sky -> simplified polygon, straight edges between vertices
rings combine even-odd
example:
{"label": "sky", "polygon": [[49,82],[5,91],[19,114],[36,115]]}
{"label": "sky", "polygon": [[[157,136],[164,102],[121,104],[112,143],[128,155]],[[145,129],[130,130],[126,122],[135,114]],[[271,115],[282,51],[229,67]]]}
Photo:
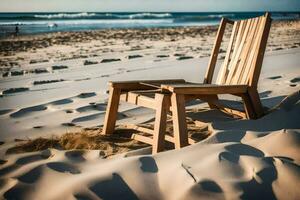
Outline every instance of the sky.
{"label": "sky", "polygon": [[201,12],[234,11],[300,11],[300,0],[0,0],[0,12],[152,12]]}

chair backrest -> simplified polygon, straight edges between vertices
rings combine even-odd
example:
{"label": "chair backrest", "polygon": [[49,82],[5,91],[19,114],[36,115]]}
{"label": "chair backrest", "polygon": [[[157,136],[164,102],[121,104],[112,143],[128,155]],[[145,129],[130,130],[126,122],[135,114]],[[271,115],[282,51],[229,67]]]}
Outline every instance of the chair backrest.
{"label": "chair backrest", "polygon": [[260,17],[237,21],[233,22],[227,19],[223,18],[220,25],[215,43],[210,60],[204,83],[211,83],[221,42],[225,31],[226,24],[233,24],[232,31],[227,50],[225,58],[220,69],[216,80],[216,84],[227,85],[248,85],[253,87],[257,87],[257,85],[261,69],[263,59],[268,37],[271,24],[271,18],[269,13],[267,13]]}

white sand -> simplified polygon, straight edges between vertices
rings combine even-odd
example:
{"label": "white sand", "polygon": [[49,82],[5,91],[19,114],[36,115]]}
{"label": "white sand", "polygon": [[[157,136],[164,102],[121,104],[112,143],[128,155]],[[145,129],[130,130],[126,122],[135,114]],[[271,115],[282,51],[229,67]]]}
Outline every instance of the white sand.
{"label": "white sand", "polygon": [[[300,199],[299,187],[300,183],[300,73],[300,48],[295,48],[287,50],[269,51],[265,57],[259,84],[260,96],[263,104],[270,113],[258,120],[243,120],[233,119],[215,110],[204,110],[207,106],[202,103],[188,107],[188,115],[192,120],[210,124],[212,135],[203,141],[180,150],[164,152],[151,157],[149,148],[117,155],[109,159],[102,159],[99,150],[66,150],[50,149],[33,153],[5,154],[6,150],[16,144],[13,139],[60,134],[86,127],[102,126],[107,98],[107,81],[116,80],[184,78],[188,81],[202,82],[208,61],[207,57],[179,61],[173,56],[156,61],[151,49],[134,52],[110,52],[90,60],[100,61],[105,58],[120,58],[121,61],[83,66],[84,59],[76,59],[65,61],[30,64],[22,66],[27,70],[45,67],[50,73],[37,74],[31,73],[20,76],[11,76],[0,79],[0,88],[3,94],[0,100],[0,141],[6,142],[0,146],[0,198],[17,199],[172,199]],[[142,123],[154,119],[153,111],[121,103],[118,123]],[[6,94],[9,88],[29,88],[26,91]],[[34,81],[47,81],[49,80],[65,80],[56,83],[34,84]],[[68,69],[52,70],[53,65],[67,65]],[[143,54],[143,57],[128,60],[127,55]],[[232,100],[239,100],[234,97],[224,96],[230,104]],[[172,54],[176,51],[171,48],[167,54]],[[194,109],[205,108],[198,112]],[[294,93],[286,99],[283,98]]]}

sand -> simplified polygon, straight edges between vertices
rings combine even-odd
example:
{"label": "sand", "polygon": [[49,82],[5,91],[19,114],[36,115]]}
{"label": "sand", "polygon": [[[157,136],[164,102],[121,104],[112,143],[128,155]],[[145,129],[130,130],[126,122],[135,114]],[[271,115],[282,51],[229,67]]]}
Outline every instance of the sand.
{"label": "sand", "polygon": [[[300,183],[300,94],[300,70],[299,66],[300,48],[300,25],[299,21],[273,23],[258,88],[261,100],[267,114],[259,120],[243,120],[230,117],[216,110],[209,110],[207,105],[199,101],[191,102],[187,105],[187,114],[190,133],[201,138],[197,144],[178,150],[172,150],[153,155],[150,148],[126,138],[103,138],[99,136],[103,122],[107,101],[107,82],[111,80],[160,79],[182,78],[192,82],[202,82],[217,28],[216,26],[137,30],[132,29],[65,33],[56,33],[0,39],[0,64],[1,68],[0,89],[2,93],[0,99],[0,198],[17,199],[198,199],[299,199],[300,195],[297,187]],[[117,125],[124,135],[123,124],[142,124],[152,127],[154,116],[153,110],[122,103],[119,110]],[[223,95],[223,102],[237,107],[241,106],[239,98]],[[222,61],[224,53],[220,55],[218,65]]]}

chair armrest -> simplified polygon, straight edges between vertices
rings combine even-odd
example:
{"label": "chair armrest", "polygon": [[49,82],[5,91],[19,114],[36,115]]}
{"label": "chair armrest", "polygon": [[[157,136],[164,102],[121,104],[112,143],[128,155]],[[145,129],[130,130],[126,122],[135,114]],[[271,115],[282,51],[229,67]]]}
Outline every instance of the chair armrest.
{"label": "chair armrest", "polygon": [[206,95],[213,94],[241,94],[247,92],[249,86],[247,85],[224,85],[204,84],[171,84],[169,85],[163,85],[161,86],[162,90],[167,90],[174,93],[181,94],[186,94],[190,95],[197,94],[208,94]]}
{"label": "chair armrest", "polygon": [[[114,88],[118,88],[122,90],[144,90],[157,88],[156,84],[168,84],[168,82],[171,83],[185,83],[185,80],[183,79],[168,79],[164,80],[141,80],[123,81],[111,81],[109,82],[109,86]],[[150,84],[153,83],[153,85]]]}

